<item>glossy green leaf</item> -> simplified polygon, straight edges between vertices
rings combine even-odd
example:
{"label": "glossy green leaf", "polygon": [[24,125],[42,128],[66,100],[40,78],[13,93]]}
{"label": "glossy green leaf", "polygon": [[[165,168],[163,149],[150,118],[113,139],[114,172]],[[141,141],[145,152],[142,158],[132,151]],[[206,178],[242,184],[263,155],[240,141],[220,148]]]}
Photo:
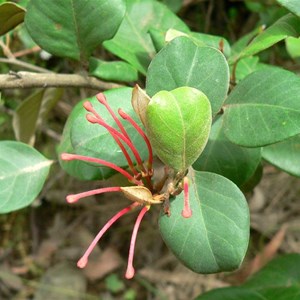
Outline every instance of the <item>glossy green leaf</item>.
{"label": "glossy green leaf", "polygon": [[213,124],[208,142],[203,152],[193,165],[193,168],[199,171],[207,171],[216,173],[228,178],[229,179],[239,186],[244,185],[254,174],[261,160],[260,148],[249,148],[241,147],[230,142],[224,134],[222,126],[222,118],[220,118]]}
{"label": "glossy green leaf", "polygon": [[210,99],[213,114],[216,114],[220,109],[227,94],[229,86],[229,67],[223,54],[219,51],[210,47],[198,47],[193,41],[186,37],[178,37],[172,41],[158,53],[152,61],[147,72],[146,91],[151,96],[162,90],[169,91],[182,86],[187,86],[196,88],[202,91]]}
{"label": "glossy green leaf", "polygon": [[0,5],[0,35],[2,35],[13,29],[18,25],[24,21],[25,11],[26,10],[16,4],[11,2],[7,2]]}
{"label": "glossy green leaf", "polygon": [[152,0],[126,0],[127,8],[125,17],[118,31],[112,40],[107,41],[104,43],[104,47],[111,52],[124,60],[128,62],[142,73],[145,74],[148,66],[156,51],[155,50],[148,32],[149,28],[153,28],[166,31],[170,28],[174,28],[185,32],[189,30],[185,23],[181,20],[164,5]]}
{"label": "glossy green leaf", "polygon": [[262,155],[263,158],[273,165],[286,172],[296,176],[300,177],[300,136],[298,135],[288,139],[282,142],[277,143],[263,148]]}
{"label": "glossy green leaf", "polygon": [[47,177],[52,161],[48,160],[35,149],[25,144],[13,141],[0,141],[0,213],[7,213],[27,206],[34,200],[41,190]]}
{"label": "glossy green leaf", "polygon": [[249,212],[247,203],[245,197],[235,184],[224,177],[213,173],[203,172],[191,171],[190,178],[189,194],[190,204],[192,211],[192,217],[188,218],[182,217],[181,213],[183,206],[183,193],[171,200],[170,207],[170,217],[162,212],[159,218],[159,227],[163,238],[167,245],[181,262],[196,273],[214,273],[224,271],[231,271],[239,267],[245,255],[248,246],[249,234]]}
{"label": "glossy green leaf", "polygon": [[210,103],[207,97],[203,93],[196,89],[188,87],[181,87],[169,92],[165,91],[161,91],[153,96],[146,109],[146,129],[153,148],[158,157],[167,165],[178,171],[185,170],[194,162],[204,149],[209,135],[212,120]]}
{"label": "glossy green leaf", "polygon": [[138,80],[138,74],[137,70],[127,63],[122,61],[116,61],[108,62],[98,59],[91,57],[89,61],[89,74],[98,78],[105,80],[111,81],[130,82]]}
{"label": "glossy green leaf", "polygon": [[[122,153],[119,147],[106,129],[99,125],[89,123],[86,119],[86,111],[80,102],[75,107],[70,116],[64,133],[64,137],[61,145],[59,149],[59,154],[65,151],[98,158],[111,162],[122,167],[127,167],[127,162]],[[87,167],[80,171],[81,162],[77,162],[72,161],[61,164],[67,172],[76,177],[86,179],[104,179],[113,175],[114,171],[105,167],[96,167],[90,164],[85,164]],[[131,105],[131,101],[132,88],[122,88],[107,91],[104,93],[108,102],[116,114],[120,107],[140,124],[136,115]],[[147,148],[142,138],[136,130],[127,122],[122,120],[122,122],[133,142],[140,154],[144,161],[148,156]],[[90,101],[98,113],[104,120],[108,124],[118,130],[118,128],[113,119],[102,104],[100,104],[96,98],[92,97]],[[91,170],[91,174],[87,173]],[[134,160],[132,155],[133,162]]]}
{"label": "glossy green leaf", "polygon": [[267,68],[252,73],[239,83],[231,93],[226,101],[224,108],[225,113],[224,120],[225,133],[229,140],[237,144],[248,147],[259,147],[278,142],[300,133],[300,77],[288,71],[277,68]]}
{"label": "glossy green leaf", "polygon": [[53,88],[49,88],[44,90],[41,90],[31,95],[27,98],[19,105],[14,114],[13,119],[13,126],[16,138],[19,141],[33,145],[35,138],[35,133],[36,129],[41,122],[45,119],[48,113],[56,104],[58,100],[62,97],[63,91],[62,89]]}
{"label": "glossy green leaf", "polygon": [[288,14],[279,19],[279,20],[256,36],[246,47],[241,53],[232,59],[233,60],[239,59],[243,57],[250,56],[254,55],[268,48],[282,40],[290,36],[299,37],[300,33],[300,19],[292,14]]}
{"label": "glossy green leaf", "polygon": [[299,17],[300,17],[300,8],[299,1],[297,0],[276,0],[277,2],[286,8],[293,13]]}
{"label": "glossy green leaf", "polygon": [[25,24],[33,40],[42,48],[50,53],[58,56],[71,58],[77,60],[85,60],[91,55],[92,51],[104,41],[113,37],[117,30],[125,14],[125,4],[123,0],[110,0],[112,1],[98,0],[89,1],[81,0],[69,0],[65,1],[55,0],[48,1],[40,0],[31,0],[27,7],[27,12],[25,18]]}

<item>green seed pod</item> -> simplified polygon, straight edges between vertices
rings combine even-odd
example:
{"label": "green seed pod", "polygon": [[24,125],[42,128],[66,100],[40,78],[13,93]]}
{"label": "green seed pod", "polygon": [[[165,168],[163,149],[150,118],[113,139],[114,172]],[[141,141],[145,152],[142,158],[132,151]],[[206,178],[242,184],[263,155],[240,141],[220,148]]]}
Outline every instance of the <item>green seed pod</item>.
{"label": "green seed pod", "polygon": [[182,87],[169,91],[161,91],[154,95],[147,107],[146,114],[146,129],[153,148],[163,163],[179,171],[187,169],[199,156],[203,150],[207,142],[209,136],[212,120],[212,115],[210,103],[205,94],[195,88],[187,87]]}

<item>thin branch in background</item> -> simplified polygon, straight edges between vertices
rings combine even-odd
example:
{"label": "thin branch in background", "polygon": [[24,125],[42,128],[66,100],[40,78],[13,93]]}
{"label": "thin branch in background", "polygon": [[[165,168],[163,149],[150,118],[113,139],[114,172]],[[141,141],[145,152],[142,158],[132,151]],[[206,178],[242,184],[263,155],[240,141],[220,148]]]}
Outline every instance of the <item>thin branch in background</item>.
{"label": "thin branch in background", "polygon": [[2,63],[14,65],[18,66],[31,71],[42,73],[53,73],[53,72],[41,67],[36,66],[22,61],[18,60],[14,58],[0,58],[0,63]]}
{"label": "thin branch in background", "polygon": [[93,77],[85,76],[77,74],[65,74],[43,73],[21,72],[15,72],[13,73],[0,75],[0,89],[33,88],[63,87],[75,87],[88,88],[98,90],[106,90],[121,87],[123,87],[123,85],[101,81]]}

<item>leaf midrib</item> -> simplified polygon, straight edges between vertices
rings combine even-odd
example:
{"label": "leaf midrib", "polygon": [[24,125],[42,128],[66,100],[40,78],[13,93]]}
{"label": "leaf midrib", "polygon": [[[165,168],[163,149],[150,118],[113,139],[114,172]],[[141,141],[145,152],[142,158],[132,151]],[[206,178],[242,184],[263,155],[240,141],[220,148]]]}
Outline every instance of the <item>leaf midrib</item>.
{"label": "leaf midrib", "polygon": [[51,165],[54,162],[51,160],[46,160],[48,161],[38,162],[40,163],[33,165],[35,166],[28,166],[24,168],[16,170],[16,172],[11,173],[7,173],[4,175],[0,177],[0,180],[4,180],[15,177],[21,176],[29,173],[33,173],[37,171],[39,171]]}

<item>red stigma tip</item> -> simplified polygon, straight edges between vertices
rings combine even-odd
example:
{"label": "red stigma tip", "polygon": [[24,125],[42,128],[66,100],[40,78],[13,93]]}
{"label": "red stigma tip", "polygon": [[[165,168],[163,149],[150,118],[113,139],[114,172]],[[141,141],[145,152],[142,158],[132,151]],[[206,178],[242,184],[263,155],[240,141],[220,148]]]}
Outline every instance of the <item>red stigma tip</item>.
{"label": "red stigma tip", "polygon": [[133,266],[128,266],[125,274],[125,278],[128,279],[132,279],[134,277],[135,273],[135,268],[134,270]]}
{"label": "red stigma tip", "polygon": [[182,210],[182,213],[181,213],[184,218],[190,218],[192,216],[192,212],[191,209],[186,209]]}
{"label": "red stigma tip", "polygon": [[96,95],[97,100],[102,104],[106,103],[106,98],[103,93],[100,93]]}
{"label": "red stigma tip", "polygon": [[88,259],[84,256],[77,262],[77,266],[80,268],[82,268],[86,267],[87,263],[88,263]]}
{"label": "red stigma tip", "polygon": [[120,107],[118,110],[119,115],[124,119],[127,119],[127,115]]}
{"label": "red stigma tip", "polygon": [[89,122],[93,124],[98,123],[98,119],[94,116],[90,114],[86,114],[86,118]]}
{"label": "red stigma tip", "polygon": [[69,195],[66,197],[66,201],[69,203],[73,203],[77,202],[79,198],[75,195],[71,194],[73,195]]}
{"label": "red stigma tip", "polygon": [[93,111],[93,107],[91,103],[89,101],[85,101],[83,104],[83,106],[86,110],[90,112]]}

